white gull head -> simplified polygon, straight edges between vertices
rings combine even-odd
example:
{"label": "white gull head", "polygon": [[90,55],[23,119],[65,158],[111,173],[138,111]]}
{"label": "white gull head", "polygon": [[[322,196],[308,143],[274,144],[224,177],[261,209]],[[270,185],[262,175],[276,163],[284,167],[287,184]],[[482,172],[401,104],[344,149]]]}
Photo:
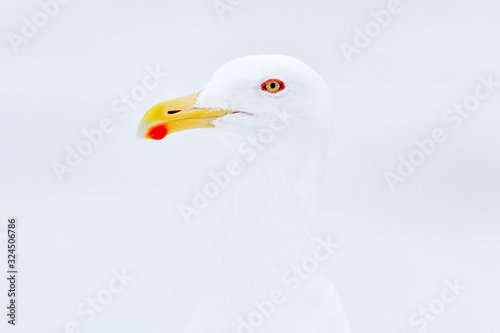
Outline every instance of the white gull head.
{"label": "white gull head", "polygon": [[232,110],[231,114],[218,118],[212,122],[219,133],[228,136],[230,141],[232,137],[247,139],[250,134],[254,136],[263,130],[271,129],[275,122],[284,122],[283,116],[288,117],[287,131],[298,137],[321,132],[328,136],[331,130],[332,118],[332,110],[329,92],[322,78],[313,70],[301,61],[291,57],[278,55],[265,55],[261,56],[247,56],[230,61],[215,72],[210,80],[202,89],[198,97],[195,107],[201,108],[225,110]]}

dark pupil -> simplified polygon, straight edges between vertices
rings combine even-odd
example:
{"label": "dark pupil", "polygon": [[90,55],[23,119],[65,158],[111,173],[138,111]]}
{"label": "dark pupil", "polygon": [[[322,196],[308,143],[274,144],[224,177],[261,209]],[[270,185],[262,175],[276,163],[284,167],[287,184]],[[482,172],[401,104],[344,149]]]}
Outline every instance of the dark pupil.
{"label": "dark pupil", "polygon": [[272,89],[275,89],[276,85],[276,83],[272,82],[270,85],[271,90]]}

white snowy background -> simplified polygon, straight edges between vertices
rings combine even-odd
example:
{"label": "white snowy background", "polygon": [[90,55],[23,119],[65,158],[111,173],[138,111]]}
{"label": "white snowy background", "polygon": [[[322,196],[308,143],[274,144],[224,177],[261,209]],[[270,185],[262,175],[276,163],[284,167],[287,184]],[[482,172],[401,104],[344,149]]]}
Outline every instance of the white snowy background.
{"label": "white snowy background", "polygon": [[[15,52],[7,34],[22,34],[24,16],[29,20],[42,9],[36,0],[3,1],[0,13],[1,31],[0,128],[0,234],[5,234],[7,216],[19,217],[19,295],[18,324],[14,328],[6,323],[7,285],[4,277],[0,285],[0,332],[45,333],[78,332],[182,332],[202,291],[212,244],[217,198],[187,225],[177,210],[180,203],[191,204],[194,189],[201,189],[232,158],[229,150],[209,129],[178,133],[158,142],[134,138],[139,119],[154,103],[198,91],[217,67],[238,56],[278,52],[303,60],[325,77],[335,101],[336,123],[322,190],[321,211],[323,231],[342,245],[328,263],[355,333],[416,333],[418,328],[408,318],[421,308],[438,305],[446,280],[456,280],[467,288],[429,323],[425,332],[448,333],[464,332],[499,333],[500,323],[500,87],[455,130],[443,118],[444,111],[474,94],[480,75],[500,81],[500,3],[496,0],[458,1],[401,0],[401,12],[392,16],[391,22],[348,62],[340,49],[341,42],[353,44],[356,26],[361,29],[374,20],[371,12],[386,9],[390,1],[220,0],[233,7],[220,17],[210,0],[176,1],[70,1]],[[439,126],[449,137],[392,192],[383,174],[397,171],[400,155],[406,158],[417,148],[414,140],[425,140]],[[83,131],[95,129],[104,118],[109,118],[115,129],[60,181],[53,170],[54,162],[65,163],[68,147],[75,149],[85,138]],[[125,270],[135,278],[88,322],[75,312],[78,306],[107,289],[115,271]],[[149,65],[170,74],[122,119],[111,106],[143,82]],[[5,271],[6,241],[0,237],[1,267]]]}

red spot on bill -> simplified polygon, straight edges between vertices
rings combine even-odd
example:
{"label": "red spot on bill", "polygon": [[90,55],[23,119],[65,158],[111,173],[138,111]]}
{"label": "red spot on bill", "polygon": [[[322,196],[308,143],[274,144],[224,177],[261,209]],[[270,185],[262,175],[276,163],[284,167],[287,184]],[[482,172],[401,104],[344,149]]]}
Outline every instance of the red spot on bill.
{"label": "red spot on bill", "polygon": [[160,124],[152,127],[148,130],[146,137],[150,139],[159,140],[163,139],[168,133],[168,130],[166,125],[164,124]]}

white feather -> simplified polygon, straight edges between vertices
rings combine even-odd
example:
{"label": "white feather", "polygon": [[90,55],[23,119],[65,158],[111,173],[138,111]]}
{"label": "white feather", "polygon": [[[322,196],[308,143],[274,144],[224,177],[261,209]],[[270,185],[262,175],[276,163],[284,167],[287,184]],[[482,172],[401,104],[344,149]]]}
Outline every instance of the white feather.
{"label": "white feather", "polygon": [[[242,166],[241,172],[233,177],[222,195],[213,260],[206,290],[185,333],[248,333],[252,332],[271,333],[345,333],[350,331],[342,305],[324,266],[302,282],[298,290],[290,292],[290,283],[283,280],[283,274],[312,255],[318,245],[316,240],[320,235],[317,210],[319,185],[332,126],[331,103],[327,87],[319,75],[305,64],[294,58],[277,55],[263,55],[235,59],[220,68],[202,90],[195,106],[217,109],[227,109],[243,112],[224,116],[214,121],[215,129],[233,148]],[[237,318],[247,321],[250,314],[257,311],[255,303],[269,300],[273,290],[280,290],[286,293],[286,300],[275,307],[273,314],[266,318],[259,327],[241,328]],[[276,78],[285,82],[285,90],[273,95],[261,89],[261,83],[270,78]],[[257,140],[264,130],[267,134],[266,141],[254,154],[250,154],[252,139]],[[281,130],[272,129],[272,121],[280,126]],[[283,114],[293,118],[286,123]]]}

